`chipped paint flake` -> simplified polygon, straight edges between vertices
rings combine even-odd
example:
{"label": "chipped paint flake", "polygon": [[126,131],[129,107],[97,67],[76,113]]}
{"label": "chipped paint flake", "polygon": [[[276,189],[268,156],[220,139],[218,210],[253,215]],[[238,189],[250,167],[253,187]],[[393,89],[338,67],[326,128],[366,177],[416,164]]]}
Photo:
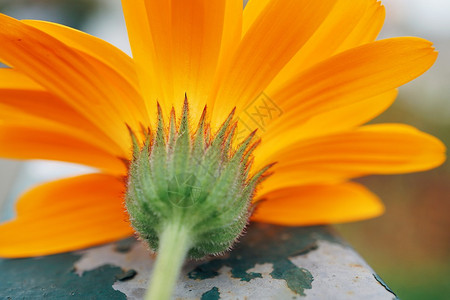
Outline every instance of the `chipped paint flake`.
{"label": "chipped paint flake", "polygon": [[220,298],[220,293],[218,288],[217,287],[213,287],[212,289],[202,294],[201,299],[202,300],[219,300]]}

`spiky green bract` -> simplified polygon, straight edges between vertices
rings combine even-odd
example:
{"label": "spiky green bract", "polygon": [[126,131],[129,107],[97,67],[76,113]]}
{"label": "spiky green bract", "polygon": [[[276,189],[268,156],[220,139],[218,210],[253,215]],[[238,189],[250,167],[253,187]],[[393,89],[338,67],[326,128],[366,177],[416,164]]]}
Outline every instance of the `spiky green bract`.
{"label": "spiky green bract", "polygon": [[256,187],[270,166],[266,167],[252,175],[249,174],[253,149],[258,145],[254,132],[235,148],[233,142],[238,122],[234,121],[234,110],[213,137],[210,133],[210,126],[206,122],[206,107],[196,130],[191,132],[189,121],[188,104],[186,99],[181,118],[178,122],[172,109],[168,127],[164,123],[164,119],[160,108],[158,106],[158,122],[156,132],[149,133],[143,146],[139,147],[137,140],[133,134],[134,156],[130,166],[126,199],[126,204],[132,224],[141,237],[146,240],[153,249],[157,250],[162,232],[171,224],[182,224],[190,238],[189,256],[195,258],[222,252],[230,248],[243,231],[249,219],[251,202]]}

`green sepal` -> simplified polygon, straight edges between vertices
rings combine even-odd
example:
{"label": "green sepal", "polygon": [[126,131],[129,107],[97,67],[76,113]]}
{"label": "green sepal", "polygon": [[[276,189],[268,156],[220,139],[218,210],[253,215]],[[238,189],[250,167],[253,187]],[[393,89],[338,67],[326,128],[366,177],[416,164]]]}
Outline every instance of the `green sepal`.
{"label": "green sepal", "polygon": [[150,132],[146,135],[144,144],[140,145],[135,135],[131,132],[133,144],[133,159],[130,165],[126,198],[126,205],[132,224],[142,239],[146,240],[152,249],[157,250],[160,236],[168,224],[181,223],[190,235],[191,245],[189,256],[196,258],[229,250],[242,233],[249,220],[252,200],[257,186],[270,166],[266,167],[251,175],[252,152],[259,143],[255,139],[255,132],[251,133],[235,150],[233,144],[238,123],[234,121],[234,109],[211,138],[210,126],[206,121],[206,107],[203,112],[196,130],[192,131],[189,122],[189,109],[187,99],[185,99],[180,120],[177,122],[174,110],[170,113],[169,126],[165,127],[161,108],[158,104],[158,122],[155,133]]}

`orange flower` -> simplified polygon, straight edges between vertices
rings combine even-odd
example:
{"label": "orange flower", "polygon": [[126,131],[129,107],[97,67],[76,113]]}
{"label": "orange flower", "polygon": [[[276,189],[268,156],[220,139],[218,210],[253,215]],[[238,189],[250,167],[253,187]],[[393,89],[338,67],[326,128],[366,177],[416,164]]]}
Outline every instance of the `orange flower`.
{"label": "orange flower", "polygon": [[[350,182],[352,178],[370,174],[388,174],[414,172],[436,167],[444,161],[445,148],[440,141],[409,126],[398,124],[362,125],[387,109],[396,97],[396,88],[422,74],[433,64],[437,55],[429,42],[418,38],[406,37],[374,41],[383,23],[384,9],[376,0],[278,0],[250,1],[242,13],[242,1],[233,0],[197,1],[136,1],[122,0],[133,55],[132,59],[105,41],[57,24],[32,20],[20,21],[0,15],[0,60],[11,68],[0,70],[0,157],[17,159],[47,159],[73,162],[98,168],[98,173],[70,178],[44,184],[25,193],[17,202],[17,218],[0,226],[0,257],[19,257],[50,254],[78,249],[123,238],[133,233],[123,206],[124,178],[127,174],[127,163],[132,157],[132,145],[127,126],[137,134],[144,128],[155,128],[158,102],[167,117],[173,106],[180,116],[185,93],[189,96],[190,119],[198,121],[205,105],[209,108],[207,118],[214,133],[235,106],[239,120],[238,131],[246,135],[257,128],[261,142],[254,154],[253,171],[275,162],[273,174],[259,186],[254,202],[263,199],[252,216],[252,220],[285,225],[306,225],[352,221],[378,216],[383,212],[383,206],[376,196],[359,184]],[[143,141],[145,134],[138,134],[139,143]]]}

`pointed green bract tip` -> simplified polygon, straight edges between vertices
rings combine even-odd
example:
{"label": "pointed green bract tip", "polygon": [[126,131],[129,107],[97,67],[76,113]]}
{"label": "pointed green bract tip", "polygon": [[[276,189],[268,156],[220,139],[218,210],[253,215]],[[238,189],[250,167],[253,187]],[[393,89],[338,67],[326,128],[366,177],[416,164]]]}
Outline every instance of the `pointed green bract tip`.
{"label": "pointed green bract tip", "polygon": [[258,143],[252,134],[239,145],[233,147],[234,134],[237,128],[233,111],[214,136],[210,137],[205,108],[196,130],[190,131],[188,102],[186,98],[183,108],[182,115],[178,123],[173,110],[166,129],[161,110],[159,110],[156,133],[149,133],[143,146],[137,144],[137,140],[132,132],[134,156],[129,169],[128,184],[126,196],[126,205],[132,224],[142,239],[146,240],[154,250],[158,249],[159,238],[164,229],[170,224],[182,224],[190,235],[190,244],[189,257],[198,258],[208,255],[220,253],[229,249],[240,235],[247,224],[250,215],[251,201],[256,188],[269,166],[249,177],[249,171],[252,152]]}

